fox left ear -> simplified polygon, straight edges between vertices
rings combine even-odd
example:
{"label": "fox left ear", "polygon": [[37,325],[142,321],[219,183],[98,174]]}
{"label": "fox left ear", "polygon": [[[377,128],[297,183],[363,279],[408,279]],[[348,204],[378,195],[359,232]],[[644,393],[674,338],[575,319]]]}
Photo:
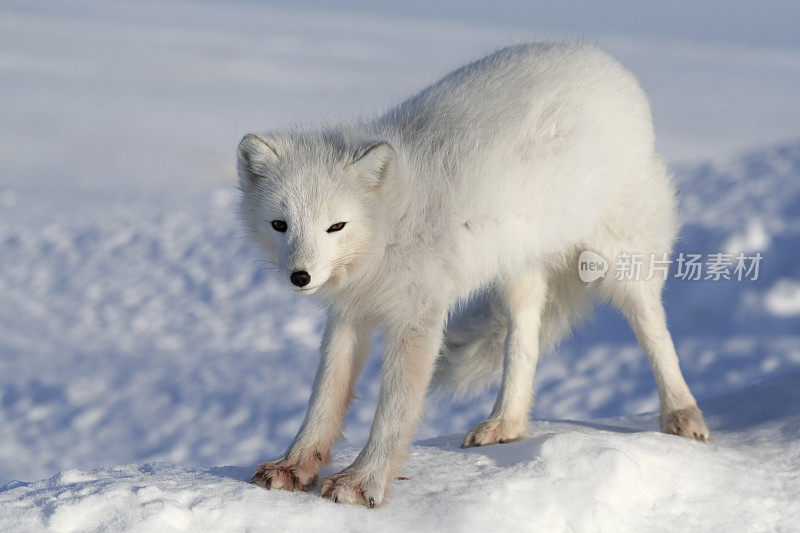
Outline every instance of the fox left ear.
{"label": "fox left ear", "polygon": [[393,173],[395,161],[395,152],[391,145],[385,141],[378,141],[365,144],[356,151],[353,157],[352,165],[359,175],[360,179],[364,180],[371,186],[377,186]]}
{"label": "fox left ear", "polygon": [[263,136],[250,133],[246,135],[240,142],[237,149],[239,177],[242,182],[255,183],[264,172],[275,165],[280,161],[279,153],[275,146],[275,142]]}

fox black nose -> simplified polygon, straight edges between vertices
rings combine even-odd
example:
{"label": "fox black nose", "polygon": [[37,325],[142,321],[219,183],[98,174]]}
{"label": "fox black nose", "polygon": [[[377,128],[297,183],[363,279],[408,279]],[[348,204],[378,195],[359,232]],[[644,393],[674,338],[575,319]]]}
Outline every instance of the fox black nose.
{"label": "fox black nose", "polygon": [[291,283],[298,287],[302,287],[306,285],[310,282],[311,278],[310,274],[305,271],[295,271],[290,275],[290,279]]}

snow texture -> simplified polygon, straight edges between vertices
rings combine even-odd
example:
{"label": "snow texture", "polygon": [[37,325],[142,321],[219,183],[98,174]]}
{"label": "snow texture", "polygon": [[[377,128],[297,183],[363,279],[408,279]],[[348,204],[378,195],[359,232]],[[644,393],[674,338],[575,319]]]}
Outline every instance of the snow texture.
{"label": "snow texture", "polygon": [[[539,530],[602,531],[673,530],[679,523],[703,531],[738,531],[744,526],[753,531],[792,530],[800,519],[800,476],[795,468],[800,458],[800,374],[793,374],[706,402],[706,417],[716,436],[710,445],[656,432],[656,416],[650,415],[593,422],[536,422],[530,439],[520,442],[460,450],[461,434],[416,442],[394,488],[390,502],[378,510],[334,504],[314,493],[267,491],[247,483],[253,469],[238,467],[194,468],[158,463],[105,467],[91,471],[68,470],[34,483],[13,482],[0,489],[0,520],[13,530],[48,528],[57,531],[162,530],[276,530],[331,531],[354,530],[397,531],[436,531]],[[338,451],[330,474],[350,463],[358,451],[350,446]]]}
{"label": "snow texture", "polygon": [[[791,530],[800,520],[800,398],[800,108],[795,92],[800,83],[800,11],[794,3],[729,2],[723,17],[713,4],[676,2],[671,6],[579,3],[572,13],[555,4],[510,2],[503,7],[425,2],[383,7],[360,1],[347,7],[309,1],[298,4],[146,2],[30,2],[11,0],[0,3],[0,485],[0,530],[222,529],[477,530],[483,528],[567,530],[738,530]],[[762,253],[758,281],[669,280],[664,298],[683,369],[707,417],[714,441],[706,446],[654,432],[657,398],[652,374],[623,319],[605,308],[567,343],[540,362],[531,440],[463,451],[456,446],[461,436],[490,412],[495,390],[466,401],[431,398],[413,450],[385,506],[377,511],[335,505],[312,494],[269,493],[246,483],[256,462],[280,456],[301,422],[315,370],[323,317],[321,309],[272,280],[259,253],[244,241],[234,215],[234,149],[242,134],[292,121],[377,113],[460,63],[513,41],[575,37],[599,43],[638,75],[652,100],[659,146],[675,168],[686,225],[675,253]],[[375,405],[380,359],[379,341],[365,370],[331,472],[348,465],[367,436]]]}

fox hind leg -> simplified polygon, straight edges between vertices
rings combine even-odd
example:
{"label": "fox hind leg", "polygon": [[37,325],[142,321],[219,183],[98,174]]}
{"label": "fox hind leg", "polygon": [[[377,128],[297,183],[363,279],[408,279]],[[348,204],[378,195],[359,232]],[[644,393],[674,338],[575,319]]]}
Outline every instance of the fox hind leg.
{"label": "fox hind leg", "polygon": [[649,281],[630,281],[621,283],[612,299],[626,317],[634,332],[640,345],[646,354],[653,371],[657,385],[661,408],[660,423],[663,432],[706,442],[710,439],[710,434],[701,413],[680,369],[678,357],[670,334],[667,328],[665,312],[660,297],[662,283]]}
{"label": "fox hind leg", "polygon": [[462,444],[463,448],[515,441],[526,436],[528,415],[533,403],[533,380],[539,353],[539,332],[547,290],[546,274],[541,269],[531,269],[508,280],[504,280],[500,289],[507,318],[507,332],[505,341],[502,384],[494,407],[488,419],[471,429]]}

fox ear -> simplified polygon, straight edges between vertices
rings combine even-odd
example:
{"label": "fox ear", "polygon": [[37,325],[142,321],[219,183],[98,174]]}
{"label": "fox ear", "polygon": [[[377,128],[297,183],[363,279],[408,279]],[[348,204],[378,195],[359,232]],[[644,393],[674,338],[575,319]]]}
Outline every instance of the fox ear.
{"label": "fox ear", "polygon": [[378,141],[364,144],[354,153],[352,165],[359,175],[359,178],[364,180],[371,186],[377,186],[393,173],[395,162],[395,152],[391,145],[385,141]]}
{"label": "fox ear", "polygon": [[250,133],[246,135],[240,142],[237,150],[239,175],[242,180],[246,179],[252,182],[257,181],[260,177],[264,175],[268,168],[276,163],[280,160],[280,156],[276,148],[274,143],[262,136]]}

